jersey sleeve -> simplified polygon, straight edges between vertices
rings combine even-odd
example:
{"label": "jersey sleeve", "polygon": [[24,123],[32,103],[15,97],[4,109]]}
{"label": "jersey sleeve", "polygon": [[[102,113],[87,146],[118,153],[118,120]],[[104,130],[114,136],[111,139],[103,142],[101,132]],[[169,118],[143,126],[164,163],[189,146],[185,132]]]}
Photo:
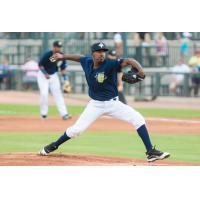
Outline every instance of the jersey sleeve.
{"label": "jersey sleeve", "polygon": [[48,53],[45,53],[40,59],[39,63],[39,67],[44,66],[46,62],[49,57],[48,58]]}
{"label": "jersey sleeve", "polygon": [[80,60],[81,65],[85,63],[86,57],[84,56],[82,56],[81,55]]}
{"label": "jersey sleeve", "polygon": [[44,65],[46,60],[46,54],[45,54],[40,58],[39,65],[40,67]]}
{"label": "jersey sleeve", "polygon": [[85,67],[86,69],[87,63],[87,58],[89,58],[85,56],[81,56],[80,59],[80,63],[84,71]]}
{"label": "jersey sleeve", "polygon": [[38,64],[39,68],[42,72],[42,73],[46,75],[47,74],[48,74],[44,67],[46,64],[50,56],[50,52],[48,52],[44,54],[43,55],[40,59]]}
{"label": "jersey sleeve", "polygon": [[62,70],[66,69],[68,65],[65,59],[62,63],[61,68],[60,66],[61,70]]}

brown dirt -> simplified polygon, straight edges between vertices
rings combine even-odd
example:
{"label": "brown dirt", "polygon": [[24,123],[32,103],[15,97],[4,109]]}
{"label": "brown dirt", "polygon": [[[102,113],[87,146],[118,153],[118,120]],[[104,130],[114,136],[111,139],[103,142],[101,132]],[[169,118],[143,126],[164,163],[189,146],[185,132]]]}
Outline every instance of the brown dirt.
{"label": "brown dirt", "polygon": [[[97,165],[112,166],[126,165],[130,166],[141,165],[154,165],[158,166],[163,165],[168,165],[172,166],[176,165],[196,165],[192,163],[165,161],[157,161],[154,163],[148,163],[143,160],[120,158],[104,157],[89,155],[78,155],[54,154],[44,157],[39,156],[32,153],[12,153],[10,154],[0,154],[0,166],[48,166],[52,165],[61,166],[63,165],[68,166],[72,165],[75,166],[93,166]],[[0,116],[0,132],[27,132],[27,134],[38,131],[43,132],[62,132],[76,121],[77,117],[75,117],[65,122],[58,117],[50,117],[46,120],[42,120],[37,117],[27,116],[20,117],[18,116]],[[181,134],[200,134],[200,119],[171,119],[147,118],[146,120],[150,133],[159,133],[172,134],[176,133]],[[156,108],[163,107],[178,108],[188,108],[199,109],[200,107],[199,99],[168,98],[164,99],[160,98],[153,102],[133,102],[131,97],[131,101],[129,98],[129,104],[135,107],[145,107]],[[10,91],[6,92],[1,92],[0,103],[21,104],[29,104],[38,105],[39,101],[39,96],[38,92],[31,92],[33,93],[23,92]],[[109,131],[127,131],[134,132],[133,126],[121,121],[105,117],[97,120],[88,130],[93,131],[97,130],[102,132]],[[86,105],[89,99],[88,97],[81,98],[73,95],[68,95],[65,99],[66,105]],[[49,95],[49,104],[51,105],[55,104],[53,98]]]}
{"label": "brown dirt", "polygon": [[[40,131],[41,132],[58,132],[62,132],[67,129],[67,127],[71,126],[77,119],[77,117],[73,117],[72,119],[65,121],[57,117],[50,117],[46,120],[43,120],[38,117],[34,117],[4,116],[0,116],[0,132],[27,132],[27,133]],[[147,120],[147,124],[148,128],[151,133],[170,134],[200,134],[200,120],[193,120],[189,119],[181,121],[180,119],[175,119],[180,121],[174,121],[171,119],[167,119],[166,121],[162,121],[158,118],[151,118]],[[89,127],[88,131],[103,131],[101,132],[110,131],[129,131],[133,132],[134,128],[129,124],[125,122],[111,118],[107,117],[102,117],[95,122]],[[117,123],[117,128],[116,126]]]}
{"label": "brown dirt", "polygon": [[54,166],[192,166],[196,165],[200,166],[200,164],[196,164],[184,162],[176,162],[164,160],[162,161],[158,161],[151,163],[149,163],[143,160],[132,159],[124,158],[106,157],[90,155],[83,155],[53,154],[46,156],[42,156],[31,153],[24,153],[26,154],[18,153],[12,153],[10,154],[0,154],[0,166]]}
{"label": "brown dirt", "polygon": [[[134,101],[134,97],[132,96],[126,96],[129,105],[133,106],[135,108],[173,108],[194,109],[200,109],[200,99],[197,97],[191,98],[193,97],[158,97],[155,101],[143,102],[138,102]],[[9,91],[1,91],[0,99],[0,103],[13,104],[24,104],[35,105],[39,105],[39,92],[37,91],[31,92]],[[64,97],[66,105],[81,105],[83,106],[87,104],[90,99],[87,95],[73,94],[68,94]],[[49,95],[49,105],[55,105],[55,101],[51,95]]]}
{"label": "brown dirt", "polygon": [[[112,165],[110,166],[128,165],[132,166],[136,165],[154,165],[158,166],[163,165],[196,165],[194,164],[184,162],[160,161],[150,164],[146,162],[141,160],[120,158],[104,157],[87,155],[77,155],[55,154],[50,155],[46,157],[42,157],[31,153],[27,154],[11,154],[0,154],[0,166],[41,166],[48,166],[52,165],[57,166],[64,165],[68,166],[72,165],[79,166],[100,166],[102,165],[107,166]],[[77,118],[75,117],[67,121],[64,121],[57,117],[52,117],[46,120],[42,120],[37,117],[0,117],[0,132],[4,131],[8,133],[19,131],[30,133],[36,131],[50,131],[63,132],[66,128],[74,123]],[[153,119],[148,121],[148,126],[150,131],[160,133],[166,133],[170,134],[177,133],[181,134],[185,133],[190,134],[199,134],[200,127],[200,123],[190,124],[180,123],[173,122],[173,125],[171,122],[165,121],[160,122],[159,119]],[[104,132],[107,131],[134,131],[132,126],[124,122],[110,118],[101,118],[94,123],[88,130],[96,130]]]}

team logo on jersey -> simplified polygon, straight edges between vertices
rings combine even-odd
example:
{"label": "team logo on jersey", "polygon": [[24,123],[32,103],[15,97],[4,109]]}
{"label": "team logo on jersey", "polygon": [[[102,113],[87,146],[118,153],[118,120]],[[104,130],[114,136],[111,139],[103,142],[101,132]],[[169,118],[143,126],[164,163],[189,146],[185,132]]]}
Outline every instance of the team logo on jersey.
{"label": "team logo on jersey", "polygon": [[56,61],[52,55],[49,59],[51,62],[56,62]]}
{"label": "team logo on jersey", "polygon": [[107,78],[104,73],[105,72],[103,72],[96,74],[96,76],[95,77],[98,83],[103,83],[105,79],[106,81]]}

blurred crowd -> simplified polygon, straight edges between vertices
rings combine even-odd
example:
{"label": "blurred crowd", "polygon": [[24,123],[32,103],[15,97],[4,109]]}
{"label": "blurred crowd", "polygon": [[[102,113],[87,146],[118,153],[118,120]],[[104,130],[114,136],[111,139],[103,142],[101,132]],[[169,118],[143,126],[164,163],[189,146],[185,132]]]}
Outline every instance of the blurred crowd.
{"label": "blurred crowd", "polygon": [[[9,64],[9,60],[8,57],[5,56],[3,59],[2,64],[0,64],[0,89],[3,90],[7,90],[12,89],[13,85],[17,84],[16,81],[17,78],[22,79],[23,89],[26,90],[31,90],[35,89],[35,86],[37,82],[37,73],[39,69],[37,60],[31,59],[33,58],[28,58],[24,64],[19,68],[16,67]],[[17,71],[17,70],[21,70],[22,77],[16,77]]]}
{"label": "blurred crowd", "polygon": [[[179,52],[175,63],[169,63],[169,58],[170,54],[169,49],[169,33],[161,32],[140,32],[128,33],[128,35],[129,45],[125,44],[124,32],[95,32],[89,34],[92,39],[104,40],[108,39],[112,41],[112,44],[109,44],[116,53],[116,58],[125,57],[127,56],[127,48],[129,48],[129,58],[132,51],[132,57],[139,61],[144,67],[148,66],[153,67],[167,67],[171,73],[171,78],[169,81],[169,91],[171,94],[178,95],[180,91],[180,87],[183,87],[185,78],[185,74],[192,74],[189,78],[190,95],[199,96],[200,78],[200,49],[195,46],[195,51],[190,49],[191,47],[190,43],[192,40],[194,33],[186,32],[171,33],[171,38],[176,41],[176,44],[178,44]],[[24,90],[34,89],[37,81],[38,63],[38,58],[28,58],[24,64],[20,68],[23,72],[22,82]],[[9,58],[5,56],[1,61],[0,66],[0,89],[4,90],[6,89],[10,89],[13,81],[14,73],[14,66],[10,66],[9,62]],[[29,38],[36,37],[38,38],[43,36],[43,33],[37,33],[35,36],[35,33],[5,33],[0,33],[0,38]],[[88,33],[80,32],[76,33],[76,37],[80,39],[84,39],[88,37]],[[59,33],[60,36],[65,33]],[[195,53],[192,55],[193,51]]]}
{"label": "blurred crowd", "polygon": [[[199,95],[200,79],[200,49],[196,48],[194,55],[188,58],[190,45],[189,45],[192,35],[190,32],[184,32],[182,33],[177,33],[176,36],[179,46],[179,54],[177,58],[177,62],[172,66],[169,67],[170,71],[172,75],[169,85],[169,89],[171,93],[175,95],[179,95],[180,91],[179,91],[181,86],[182,88],[184,84],[185,74],[193,73],[189,82],[189,86],[190,90],[188,96],[189,96],[193,93],[194,97]],[[144,65],[147,65],[153,67],[160,66],[164,66],[164,67],[168,66],[167,62],[167,58],[169,55],[168,45],[168,41],[163,32],[152,33],[146,32],[139,32],[133,34],[133,45],[135,48],[135,54],[134,58]],[[119,33],[115,33],[113,38],[114,42],[115,49],[118,57],[124,56],[122,34],[118,32]]]}

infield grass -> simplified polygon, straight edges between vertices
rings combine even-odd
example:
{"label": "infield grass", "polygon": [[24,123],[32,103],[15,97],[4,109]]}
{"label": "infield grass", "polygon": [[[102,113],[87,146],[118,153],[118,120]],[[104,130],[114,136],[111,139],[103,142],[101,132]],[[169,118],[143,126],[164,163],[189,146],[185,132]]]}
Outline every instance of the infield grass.
{"label": "infield grass", "polygon": [[[140,108],[135,110],[139,111],[139,112],[146,117],[187,117],[196,118],[200,117],[200,109],[178,109],[160,108]],[[35,105],[16,105],[4,104],[0,104],[0,116],[6,115],[7,116],[18,116],[16,115],[23,116],[38,116],[39,114],[39,106]],[[73,115],[73,116],[77,116],[81,114],[83,112],[84,108],[83,106],[73,106],[69,105],[71,106],[67,106],[69,113]],[[58,115],[57,107],[53,106],[49,106],[49,114],[50,116],[54,115]]]}
{"label": "infield grass", "polygon": [[[136,133],[120,132],[108,132],[86,132],[77,138],[66,143],[59,148],[58,152],[84,154],[90,154],[106,156],[126,157],[131,158],[146,159],[144,146]],[[165,151],[169,151],[172,155],[170,160],[200,163],[200,134],[173,134],[151,134],[153,144],[156,144],[158,149]],[[40,148],[56,139],[62,133],[46,133],[42,132],[30,133],[13,133],[0,132],[0,153],[17,152],[38,152]],[[137,109],[140,113],[146,117],[185,117],[196,118],[200,117],[200,109],[167,109],[163,108],[151,109],[143,108],[141,109]],[[35,105],[20,105],[0,104],[0,116],[39,116],[39,106]],[[84,110],[84,106],[68,106],[69,113],[70,113],[74,116],[78,116]],[[53,106],[49,106],[49,116],[58,115],[57,107]]]}
{"label": "infield grass", "polygon": [[[139,137],[136,133],[132,132],[103,132],[85,132],[84,134],[78,137],[67,142],[61,146],[57,152],[67,153],[84,154],[91,154],[105,156],[124,157],[131,158],[146,159],[145,154],[145,150],[143,145]],[[196,163],[200,163],[200,150],[199,146],[200,142],[200,136],[196,134],[187,134],[182,135],[178,134],[151,134],[153,144],[156,144],[156,147],[161,150],[170,152],[171,154],[170,160],[177,161],[182,161]],[[62,133],[42,133],[39,132],[35,133],[0,133],[0,153],[23,152],[33,152],[37,153],[43,146],[57,139]]]}

